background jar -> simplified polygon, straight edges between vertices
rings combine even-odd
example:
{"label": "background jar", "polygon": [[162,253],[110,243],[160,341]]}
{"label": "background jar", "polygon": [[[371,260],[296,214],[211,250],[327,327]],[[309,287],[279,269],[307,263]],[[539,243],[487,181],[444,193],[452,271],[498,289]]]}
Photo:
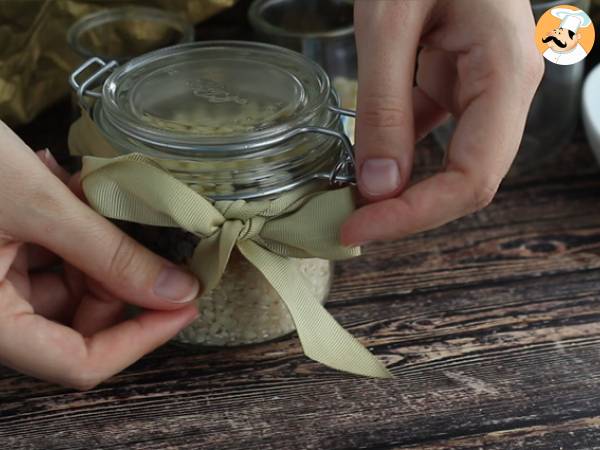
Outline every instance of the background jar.
{"label": "background jar", "polygon": [[[155,158],[176,177],[198,192],[213,200],[248,200],[273,198],[310,182],[326,190],[333,180],[351,181],[352,148],[348,138],[343,134],[338,105],[328,77],[321,67],[298,53],[270,45],[241,42],[204,42],[168,48],[134,59],[122,67],[93,58],[72,74],[71,82],[82,99],[91,96],[90,116],[116,155],[136,152]],[[264,277],[239,254],[235,252],[218,287],[200,299],[202,313],[199,320],[179,335],[181,341],[212,346],[249,344],[274,339],[293,331],[292,321],[280,298]],[[153,250],[177,263],[188,263],[198,241],[197,237],[182,230],[122,224],[126,230]],[[331,262],[315,259],[296,259],[295,263],[315,295],[323,304],[326,300],[331,280]],[[95,74],[81,83],[79,75],[94,66]],[[112,72],[102,83],[102,94],[94,89],[95,83]]]}
{"label": "background jar", "polygon": [[[67,41],[70,47],[79,57],[82,63],[93,56],[109,61],[124,63],[136,57],[158,49],[174,45],[193,42],[194,38],[194,27],[183,16],[156,8],[137,6],[127,6],[100,10],[82,17],[71,26],[67,33]],[[79,114],[79,108],[76,96],[72,96],[73,119],[77,118]]]}
{"label": "background jar", "polygon": [[107,60],[114,60],[123,63],[133,58],[157,49],[184,43],[192,42],[194,38],[194,27],[181,16],[156,8],[136,6],[128,6],[101,10],[82,17],[68,29],[67,39],[70,46],[84,61],[94,56]]}
{"label": "background jar", "polygon": [[[339,95],[344,108],[356,109],[357,89],[357,53],[353,20],[354,0],[254,0],[248,11],[248,17],[256,39],[285,47],[302,53],[322,66],[331,78],[333,84]],[[352,139],[354,135],[354,119],[345,119],[346,132]]]}

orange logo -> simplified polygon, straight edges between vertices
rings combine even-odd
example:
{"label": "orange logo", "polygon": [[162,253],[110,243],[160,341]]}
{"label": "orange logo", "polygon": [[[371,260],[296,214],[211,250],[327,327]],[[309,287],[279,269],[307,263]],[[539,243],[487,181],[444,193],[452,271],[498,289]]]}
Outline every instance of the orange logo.
{"label": "orange logo", "polygon": [[540,51],[547,60],[557,65],[571,65],[582,61],[591,51],[595,41],[595,29],[590,17],[583,11],[573,6],[567,5],[560,5],[549,10],[539,19],[536,29],[536,43]]}

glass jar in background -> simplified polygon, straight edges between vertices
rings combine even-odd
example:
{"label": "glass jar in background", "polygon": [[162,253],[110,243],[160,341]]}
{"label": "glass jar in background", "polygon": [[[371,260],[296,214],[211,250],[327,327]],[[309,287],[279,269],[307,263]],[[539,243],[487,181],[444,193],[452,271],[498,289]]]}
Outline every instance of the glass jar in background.
{"label": "glass jar in background", "polygon": [[[337,101],[328,76],[320,66],[302,55],[280,47],[256,43],[224,41],[187,44],[161,50],[139,57],[120,67],[93,58],[72,74],[71,83],[81,96],[91,95],[90,117],[117,154],[141,153],[155,159],[174,176],[211,200],[239,200],[270,199],[309,183],[316,183],[326,190],[332,180],[351,181],[351,144],[343,133]],[[294,324],[282,300],[261,273],[235,250],[219,285],[200,299],[202,315],[178,336],[178,341],[206,346],[233,346],[268,341],[288,334],[294,330]],[[124,228],[139,241],[175,263],[189,263],[199,238],[180,229],[128,224]],[[294,259],[297,268],[322,304],[327,300],[332,276],[331,262],[319,259]],[[102,67],[95,74],[112,72],[102,83],[101,95],[88,84],[79,82],[79,74],[97,64]],[[93,76],[87,80],[101,80]]]}
{"label": "glass jar in background", "polygon": [[[536,168],[541,164],[556,158],[564,146],[570,142],[573,137],[579,119],[582,85],[585,68],[585,61],[569,66],[556,65],[545,60],[545,73],[540,86],[533,100],[519,152],[511,170],[511,174],[524,174]],[[540,0],[531,0],[536,23],[548,9],[564,4],[571,5],[588,12],[590,7],[590,0],[558,0],[554,1]],[[456,124],[452,119],[434,131],[435,138],[443,148],[447,148]]]}
{"label": "glass jar in background", "polygon": [[[332,80],[334,86],[340,97],[342,107],[356,110],[357,88],[357,54],[354,31],[353,18],[354,0],[256,0],[251,4],[248,14],[250,23],[258,40],[282,46],[302,53],[321,65]],[[347,134],[352,138],[354,134],[354,120],[347,117],[344,121]]]}
{"label": "glass jar in background", "polygon": [[181,16],[155,8],[135,6],[128,6],[103,10],[84,16],[72,25],[68,31],[67,38],[70,47],[82,58],[82,62],[92,57],[97,57],[110,61],[115,60],[122,63],[148,52],[161,48],[194,41],[194,27]]}
{"label": "glass jar in background", "polygon": [[[136,6],[126,6],[114,8],[105,9],[83,16],[70,27],[67,33],[67,40],[72,50],[81,58],[81,62],[93,57],[97,57],[105,60],[123,63],[143,54],[158,49],[178,44],[193,42],[194,38],[194,26],[186,21],[182,16],[156,8]],[[77,95],[71,94],[71,121],[77,120],[80,112]]]}

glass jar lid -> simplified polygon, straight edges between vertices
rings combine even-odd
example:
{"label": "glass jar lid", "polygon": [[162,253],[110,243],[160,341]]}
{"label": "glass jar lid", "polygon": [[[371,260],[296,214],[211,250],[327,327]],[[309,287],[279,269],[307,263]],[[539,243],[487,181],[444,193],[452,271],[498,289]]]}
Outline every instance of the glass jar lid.
{"label": "glass jar lid", "polygon": [[236,42],[187,44],[155,52],[136,59],[114,71],[104,83],[102,94],[102,111],[100,120],[107,122],[130,137],[155,145],[184,150],[198,150],[218,152],[248,148],[249,141],[264,140],[300,126],[314,123],[315,118],[330,101],[331,89],[328,77],[321,67],[298,54],[278,47],[254,43]]}
{"label": "glass jar lid", "polygon": [[[218,41],[182,45],[159,50],[137,58],[120,67],[116,62],[107,63],[97,58],[92,58],[71,74],[70,82],[82,100],[82,106],[90,108],[83,98],[87,95],[97,99],[91,106],[91,118],[113,147],[122,153],[139,152],[158,159],[182,181],[214,198],[251,198],[283,192],[311,180],[317,179],[343,183],[352,182],[353,150],[349,138],[344,134],[340,115],[353,113],[339,109],[339,102],[322,67],[300,54],[277,46],[252,42]],[[80,84],[77,77],[96,64],[101,67]],[[101,84],[101,92],[93,89]]]}

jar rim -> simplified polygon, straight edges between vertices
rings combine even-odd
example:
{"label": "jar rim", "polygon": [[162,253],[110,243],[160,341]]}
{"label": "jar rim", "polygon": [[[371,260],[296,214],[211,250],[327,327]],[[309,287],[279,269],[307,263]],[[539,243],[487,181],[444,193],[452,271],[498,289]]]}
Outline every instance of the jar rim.
{"label": "jar rim", "polygon": [[[103,117],[114,127],[131,138],[155,145],[186,152],[192,152],[199,149],[207,153],[242,152],[264,147],[276,137],[290,130],[307,125],[325,126],[328,119],[323,123],[314,123],[322,117],[321,112],[329,106],[332,89],[329,77],[319,65],[300,53],[270,44],[241,41],[206,41],[164,48],[135,58],[112,72],[104,82],[101,100]],[[278,82],[282,91],[280,117],[275,116],[278,122],[250,132],[234,131],[230,134],[203,135],[196,129],[184,132],[169,130],[151,123],[136,110],[135,102],[146,101],[138,91],[149,90],[147,86],[153,87],[154,77],[161,82],[160,86],[163,90],[169,67],[183,67],[182,74],[176,74],[170,86],[180,90],[177,83],[182,80],[190,81],[185,73],[185,67],[192,66],[195,71],[204,71],[202,77],[192,76],[191,83],[196,82],[197,78],[204,82],[203,76],[211,76],[211,61],[215,64],[228,64],[248,66],[256,62],[256,73],[268,72],[275,81],[257,79],[263,90],[269,90]],[[218,99],[212,104],[207,104],[211,111],[227,107]],[[234,84],[244,84],[243,77],[227,74]],[[295,88],[300,98],[285,100],[285,96],[296,93]],[[203,99],[191,99],[194,105]],[[225,69],[216,74],[222,77]],[[214,92],[214,88],[209,88],[208,92]],[[290,113],[285,109],[291,105]],[[184,96],[188,93],[182,90]]]}
{"label": "jar rim", "polygon": [[[265,17],[265,13],[269,8],[277,5],[289,0],[254,0],[250,6],[248,13],[248,18],[251,24],[254,29],[271,35],[275,35],[286,38],[330,39],[346,37],[353,35],[355,30],[354,24],[318,31],[299,31],[291,30],[272,22]],[[340,0],[341,3],[346,3],[351,6],[354,0]]]}
{"label": "jar rim", "polygon": [[67,41],[72,49],[83,58],[98,57],[106,59],[114,59],[120,62],[124,62],[137,55],[132,55],[128,57],[117,57],[99,53],[91,49],[82,41],[82,37],[87,33],[99,27],[107,24],[123,22],[135,20],[140,21],[157,22],[179,32],[181,36],[179,39],[178,44],[193,42],[195,33],[193,25],[182,16],[158,8],[130,5],[131,6],[118,7],[101,10],[85,15],[71,25],[67,33]]}

